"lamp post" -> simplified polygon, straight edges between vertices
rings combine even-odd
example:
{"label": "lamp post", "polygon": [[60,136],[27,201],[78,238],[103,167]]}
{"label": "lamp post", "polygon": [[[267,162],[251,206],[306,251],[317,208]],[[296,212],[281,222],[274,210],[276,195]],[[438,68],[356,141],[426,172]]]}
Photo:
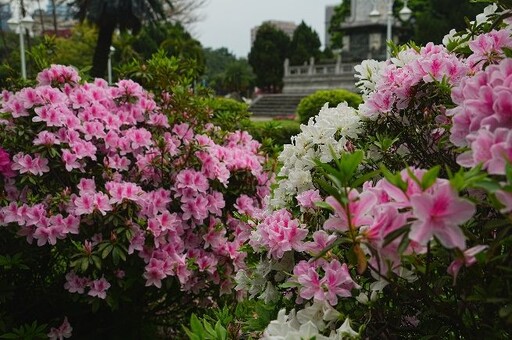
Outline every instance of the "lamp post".
{"label": "lamp post", "polygon": [[110,46],[110,51],[108,57],[107,72],[108,70],[108,82],[110,86],[112,83],[112,57],[115,51],[115,48],[112,46]]}
{"label": "lamp post", "polygon": [[[386,15],[387,23],[387,28],[386,41],[388,42],[392,40],[393,9],[394,0],[386,0],[387,12],[387,17]],[[412,14],[411,9],[407,5],[409,0],[405,0],[403,8],[399,12],[399,16],[402,21],[407,21],[411,18]],[[374,1],[374,6],[373,10],[369,14],[370,18],[373,22],[377,22],[381,15],[376,6],[376,1]],[[387,45],[386,50],[386,56],[388,60],[391,55],[390,49]]]}
{"label": "lamp post", "polygon": [[34,23],[34,19],[29,15],[25,15],[22,19],[21,3],[19,9],[17,13],[17,18],[13,15],[7,22],[10,29],[15,32],[18,32],[20,41],[20,48],[21,70],[22,78],[26,80],[27,79],[26,66],[25,54],[24,39],[24,31],[27,30],[31,31]]}

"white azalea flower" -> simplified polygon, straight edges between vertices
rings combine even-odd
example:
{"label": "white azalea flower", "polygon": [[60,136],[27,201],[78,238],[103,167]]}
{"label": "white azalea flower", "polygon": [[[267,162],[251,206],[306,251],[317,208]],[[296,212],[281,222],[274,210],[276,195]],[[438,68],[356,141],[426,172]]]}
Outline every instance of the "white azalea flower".
{"label": "white azalea flower", "polygon": [[262,294],[257,297],[262,300],[266,303],[270,303],[274,301],[277,301],[280,295],[279,291],[278,291],[270,281],[267,281],[266,289],[265,290]]}
{"label": "white azalea flower", "polygon": [[489,20],[491,15],[495,13],[497,13],[496,12],[498,8],[497,4],[494,3],[484,8],[484,9],[483,13],[477,15],[475,19],[476,22],[478,26],[479,25]]}
{"label": "white azalea flower", "polygon": [[361,64],[354,67],[356,72],[355,77],[360,79],[356,85],[361,89],[363,93],[369,93],[375,90],[376,83],[380,80],[381,76],[381,71],[385,64],[385,62],[381,62],[371,59],[367,60],[364,60]]}
{"label": "white azalea flower", "polygon": [[311,305],[297,312],[297,319],[299,323],[304,324],[308,322],[312,322],[318,329],[319,331],[323,331],[327,328],[330,321],[334,321],[338,319],[341,314],[337,311],[325,301],[322,302],[316,301]]}
{"label": "white azalea flower", "polygon": [[352,339],[357,338],[359,337],[359,333],[355,331],[351,328],[350,321],[351,320],[347,317],[342,325],[336,330],[336,334],[340,340],[343,339]]}

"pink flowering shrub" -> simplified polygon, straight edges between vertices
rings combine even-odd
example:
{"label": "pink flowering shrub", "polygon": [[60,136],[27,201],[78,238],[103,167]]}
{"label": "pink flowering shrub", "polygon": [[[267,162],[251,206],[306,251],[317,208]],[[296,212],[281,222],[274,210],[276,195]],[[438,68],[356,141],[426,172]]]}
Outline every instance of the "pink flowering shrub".
{"label": "pink flowering shrub", "polygon": [[512,323],[510,282],[512,278],[509,268],[511,262],[512,152],[510,133],[512,64],[510,58],[512,35],[510,28],[510,8],[494,15],[499,6],[489,6],[467,32],[453,33],[447,45],[403,46],[389,61],[366,61],[356,68],[365,100],[355,114],[357,125],[345,119],[345,131],[355,127],[354,133],[340,134],[326,142],[334,126],[321,123],[339,112],[323,111],[285,147],[280,159],[283,163],[280,179],[270,197],[270,212],[249,215],[253,228],[249,242],[248,258],[258,258],[258,263],[238,271],[236,291],[274,306],[274,319],[263,332],[264,339],[282,339],[295,336],[339,339],[346,337],[380,338],[459,337],[509,338]]}
{"label": "pink flowering shrub", "polygon": [[[175,307],[182,313],[188,309],[179,307],[185,300],[191,305],[192,297],[199,296],[195,303],[208,304],[211,298],[231,292],[233,285],[233,273],[245,267],[245,254],[240,248],[249,238],[248,226],[237,219],[233,213],[261,210],[263,199],[269,191],[270,176],[264,169],[265,156],[259,150],[260,144],[244,131],[226,132],[210,124],[204,124],[199,112],[187,122],[176,112],[169,111],[173,96],[166,94],[156,103],[155,98],[132,80],[122,80],[112,87],[100,78],[91,83],[81,83],[77,73],[73,68],[56,65],[40,73],[37,86],[14,93],[4,91],[2,95],[2,122],[0,158],[0,227],[3,241],[9,248],[25,257],[32,252],[44,254],[41,260],[48,264],[52,282],[59,285],[59,292],[67,290],[78,301],[92,304],[94,311],[107,305],[114,309],[123,308],[125,298],[147,286],[144,298],[137,298],[139,309],[155,311],[161,303],[166,314]],[[72,323],[76,322],[77,312],[60,310]],[[52,329],[52,337],[67,337],[66,329]]]}

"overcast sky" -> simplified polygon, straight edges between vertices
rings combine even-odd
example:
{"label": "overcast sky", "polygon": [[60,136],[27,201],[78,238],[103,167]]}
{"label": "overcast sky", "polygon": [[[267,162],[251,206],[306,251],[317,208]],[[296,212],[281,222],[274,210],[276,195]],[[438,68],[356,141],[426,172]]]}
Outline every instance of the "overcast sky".
{"label": "overcast sky", "polygon": [[322,44],[324,43],[325,19],[325,5],[339,4],[340,0],[209,0],[206,6],[200,11],[203,16],[203,20],[195,24],[192,30],[196,38],[206,47],[218,48],[225,47],[239,57],[246,57],[250,50],[250,28],[260,25],[264,20],[274,20],[293,21],[298,25],[302,20],[318,33]]}

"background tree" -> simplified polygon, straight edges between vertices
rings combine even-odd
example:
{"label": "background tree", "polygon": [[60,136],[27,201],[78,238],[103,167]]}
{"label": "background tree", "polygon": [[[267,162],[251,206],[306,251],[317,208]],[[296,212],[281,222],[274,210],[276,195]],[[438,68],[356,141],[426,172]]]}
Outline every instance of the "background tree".
{"label": "background tree", "polygon": [[108,57],[112,43],[113,34],[116,28],[123,30],[129,30],[136,34],[140,29],[144,20],[154,23],[165,18],[165,8],[164,4],[172,8],[172,0],[166,0],[76,0],[75,3],[78,9],[78,15],[82,21],[86,18],[98,26],[98,38],[93,58],[93,63],[91,71],[91,75],[95,77],[100,77],[104,76],[107,67]]}
{"label": "background tree", "polygon": [[251,68],[246,59],[241,58],[241,59],[236,60],[227,65],[226,69],[223,75],[223,85],[224,89],[228,92],[235,92],[243,96],[248,97],[249,95],[249,91],[254,82],[255,76]]}
{"label": "background tree", "polygon": [[321,44],[319,37],[316,31],[315,31],[303,21],[299,25],[295,30],[290,44],[289,57],[291,65],[297,65],[305,63],[303,62],[308,62],[311,57],[314,57],[317,61],[321,54],[320,48]]}
{"label": "background tree", "polygon": [[282,87],[282,81],[284,70],[283,64],[289,50],[290,40],[287,34],[268,23],[264,23],[258,30],[254,43],[250,51],[248,60],[253,69],[256,76],[256,85],[268,92],[278,92]]}
{"label": "background tree", "polygon": [[[482,12],[484,7],[488,5],[484,3],[476,3],[465,0],[452,0],[448,1],[440,0],[410,0],[408,5],[413,12],[413,19],[404,25],[409,26],[413,26],[413,35],[409,38],[419,44],[423,45],[430,41],[437,43],[441,43],[442,39],[446,33],[453,29],[460,30],[466,27],[465,17],[473,21],[476,15]],[[394,9],[396,15],[403,5],[403,1],[397,1]]]}
{"label": "background tree", "polygon": [[[205,59],[203,49],[199,41],[193,38],[181,23],[162,22],[151,25],[147,25],[143,27],[141,31],[131,42],[133,50],[140,59],[145,60],[150,59],[155,52],[160,49],[164,51],[169,56],[173,56],[185,59],[194,59],[198,66],[201,73],[204,71]],[[123,60],[120,62],[127,62],[130,60]]]}
{"label": "background tree", "polygon": [[217,49],[208,48],[204,48],[203,51],[205,58],[205,70],[204,74],[202,78],[202,82],[206,85],[214,89],[217,94],[225,94],[226,92],[223,87],[223,81],[224,73],[228,65],[236,61],[237,59],[235,55],[230,52],[226,47],[222,47]]}
{"label": "background tree", "polygon": [[343,32],[340,28],[340,26],[350,14],[351,0],[343,0],[339,5],[335,6],[333,15],[330,22],[329,26],[328,31],[330,35],[330,49],[338,49],[342,48]]}

